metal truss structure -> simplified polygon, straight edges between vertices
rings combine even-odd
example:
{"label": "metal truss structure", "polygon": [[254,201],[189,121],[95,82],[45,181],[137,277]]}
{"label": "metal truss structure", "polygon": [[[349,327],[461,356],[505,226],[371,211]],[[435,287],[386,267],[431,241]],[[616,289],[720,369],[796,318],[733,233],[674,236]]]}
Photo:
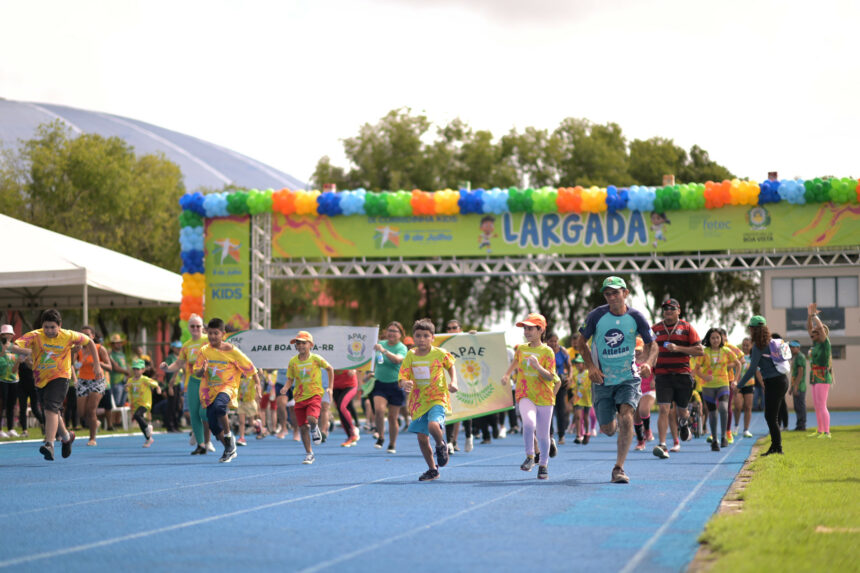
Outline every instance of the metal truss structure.
{"label": "metal truss structure", "polygon": [[[860,262],[860,246],[834,249],[817,249],[789,251],[728,252],[668,254],[573,256],[561,255],[534,255],[466,258],[442,257],[427,259],[394,258],[310,259],[305,258],[273,261],[271,257],[271,215],[259,215],[254,217],[252,234],[256,235],[258,229],[269,231],[261,247],[268,250],[261,256],[252,256],[252,294],[256,284],[265,285],[266,313],[270,302],[270,281],[274,279],[304,279],[461,277],[537,275],[576,275],[628,273],[636,274],[677,272],[684,273],[767,270],[794,268],[859,266]],[[256,297],[252,301],[252,323],[255,323],[258,301]],[[256,224],[259,218],[266,218],[268,223]],[[264,239],[260,234],[257,244]]]}
{"label": "metal truss structure", "polygon": [[251,329],[269,329],[271,324],[271,284],[267,269],[272,263],[272,237],[271,214],[257,215],[251,217],[251,273],[250,277],[251,285]]}

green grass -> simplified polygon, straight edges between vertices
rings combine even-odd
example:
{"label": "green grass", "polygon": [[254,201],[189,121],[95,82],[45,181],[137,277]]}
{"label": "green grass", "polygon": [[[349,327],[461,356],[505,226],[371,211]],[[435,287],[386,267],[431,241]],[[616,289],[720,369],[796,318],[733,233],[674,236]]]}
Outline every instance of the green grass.
{"label": "green grass", "polygon": [[[784,456],[774,455],[758,459],[751,464],[752,479],[740,496],[744,503],[740,513],[716,515],[708,524],[700,540],[707,545],[716,560],[708,570],[716,572],[771,571],[781,573],[800,571],[833,572],[860,571],[860,426],[833,428],[832,439],[808,438],[806,432],[783,432]],[[833,529],[844,528],[851,531],[824,533],[815,531],[819,526]],[[763,438],[764,445],[769,445],[769,438]]]}

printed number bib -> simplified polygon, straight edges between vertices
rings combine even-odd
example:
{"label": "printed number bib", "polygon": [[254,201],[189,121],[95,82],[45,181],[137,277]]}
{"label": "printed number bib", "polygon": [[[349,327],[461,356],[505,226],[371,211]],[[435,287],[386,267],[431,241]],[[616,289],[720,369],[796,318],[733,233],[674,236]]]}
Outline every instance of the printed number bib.
{"label": "printed number bib", "polygon": [[413,366],[412,369],[413,375],[415,379],[416,384],[423,385],[428,385],[430,382],[431,375],[429,366]]}

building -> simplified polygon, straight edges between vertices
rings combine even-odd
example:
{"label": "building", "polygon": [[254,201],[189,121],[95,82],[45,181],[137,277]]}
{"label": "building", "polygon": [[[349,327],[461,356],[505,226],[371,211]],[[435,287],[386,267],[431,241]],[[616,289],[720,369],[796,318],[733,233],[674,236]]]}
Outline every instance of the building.
{"label": "building", "polygon": [[161,152],[170,160],[178,165],[183,173],[186,191],[192,192],[200,189],[219,190],[226,185],[234,185],[241,188],[276,189],[305,189],[308,185],[290,175],[241,154],[206,141],[137,120],[94,111],[90,111],[59,105],[8,100],[0,98],[0,148],[18,147],[20,140],[33,139],[38,125],[59,120],[75,133],[93,133],[108,137],[116,136],[126,141],[140,154]]}
{"label": "building", "polygon": [[[816,267],[796,269],[762,271],[762,310],[771,332],[781,333],[786,340],[796,339],[801,343],[803,352],[807,352],[812,344],[806,329],[807,305],[814,301],[821,311],[820,318],[830,329],[830,338],[833,350],[833,372],[835,383],[830,391],[828,402],[830,408],[860,408],[860,386],[857,381],[860,370],[860,267]],[[811,409],[813,405],[811,394],[807,393],[807,404]],[[814,417],[808,424],[814,425]]]}

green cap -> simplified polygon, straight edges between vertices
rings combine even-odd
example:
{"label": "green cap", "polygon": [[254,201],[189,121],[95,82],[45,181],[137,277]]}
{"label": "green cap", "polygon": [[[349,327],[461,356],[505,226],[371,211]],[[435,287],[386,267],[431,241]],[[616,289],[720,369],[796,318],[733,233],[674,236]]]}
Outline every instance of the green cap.
{"label": "green cap", "polygon": [[145,361],[141,359],[135,359],[132,363],[132,368],[135,369],[144,369],[145,367]]}
{"label": "green cap", "polygon": [[601,292],[608,288],[617,289],[626,289],[627,287],[625,282],[622,278],[615,276],[610,276],[604,280],[602,285]]}
{"label": "green cap", "polygon": [[748,324],[749,327],[764,326],[766,325],[766,320],[763,316],[755,315],[750,320]]}
{"label": "green cap", "polygon": [[582,355],[578,354],[577,355],[572,362],[577,363],[584,363],[584,359],[583,359]]}

